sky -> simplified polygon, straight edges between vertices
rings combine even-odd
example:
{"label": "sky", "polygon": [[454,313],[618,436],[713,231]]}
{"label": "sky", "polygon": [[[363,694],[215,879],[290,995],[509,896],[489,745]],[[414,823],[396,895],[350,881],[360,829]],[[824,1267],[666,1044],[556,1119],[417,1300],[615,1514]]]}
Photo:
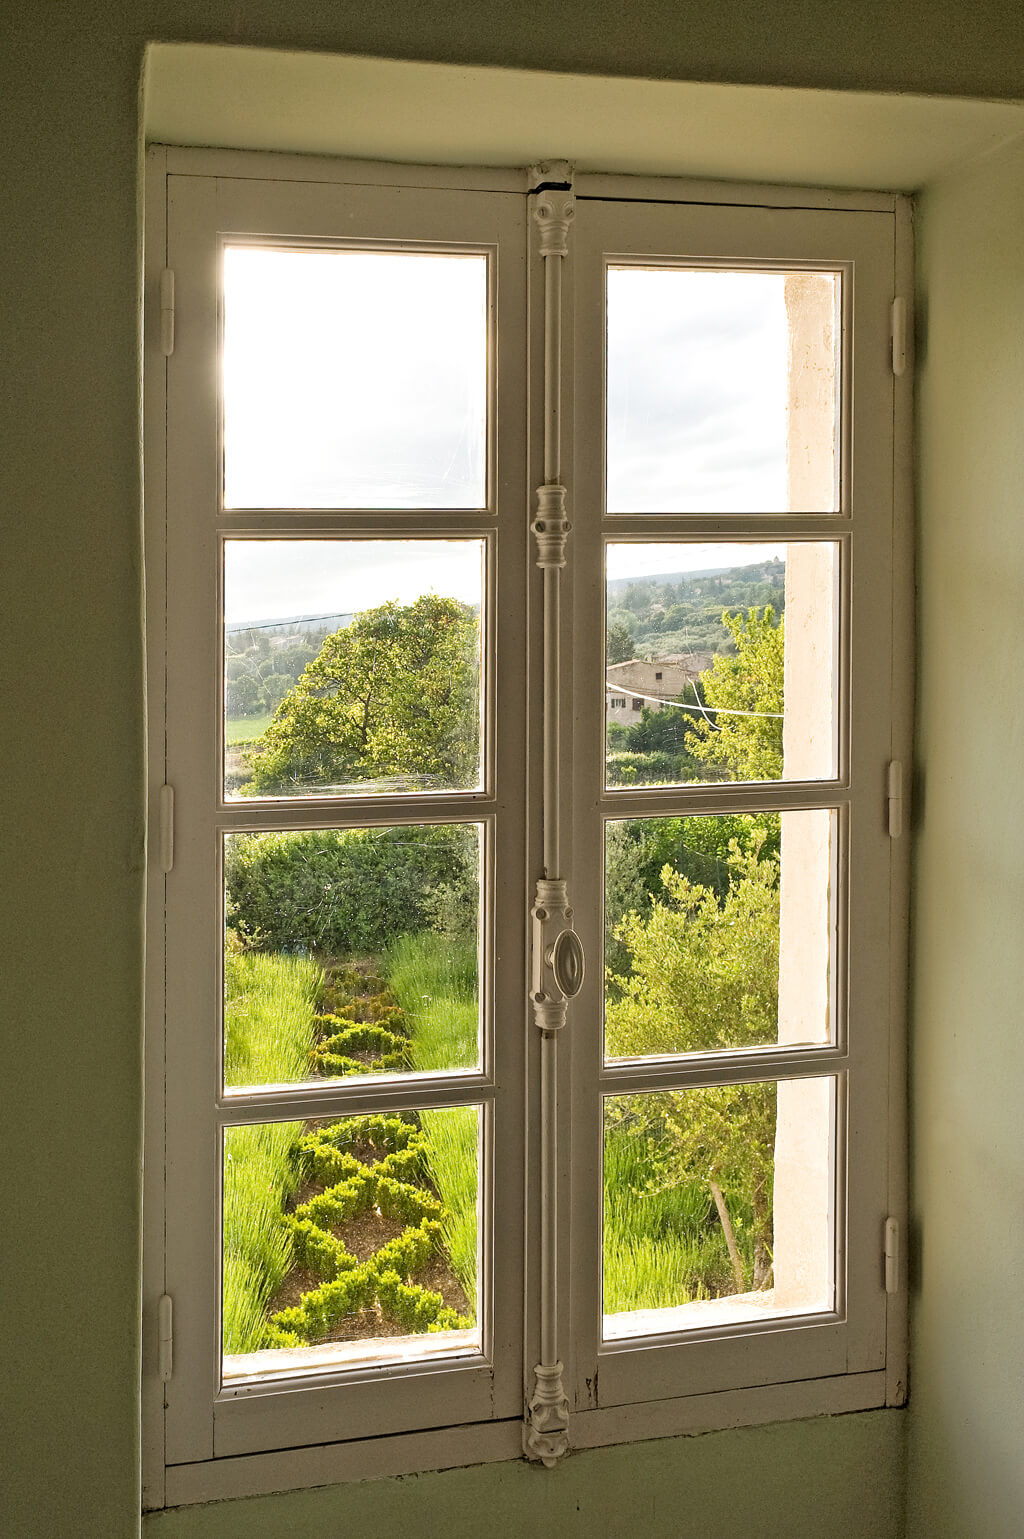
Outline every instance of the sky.
{"label": "sky", "polygon": [[[473,508],[486,506],[487,260],[483,255],[242,247],[225,251],[224,441],[226,507]],[[786,461],[787,328],[782,273],[612,266],[608,274],[608,511],[781,511],[787,508]],[[431,590],[477,604],[481,597],[479,542],[229,541],[225,587],[227,623],[358,611],[392,598],[404,604]],[[784,554],[781,546],[618,545],[609,549],[609,577],[734,565]]]}
{"label": "sky", "polygon": [[[227,624],[266,622],[307,616],[355,613],[392,600],[408,605],[423,593],[440,593],[474,605],[481,605],[483,541],[408,540],[383,541],[325,540],[230,540],[226,542],[225,617]],[[612,578],[738,566],[776,558],[785,560],[786,546],[761,543],[673,544],[609,544],[606,575]]]}
{"label": "sky", "polygon": [[355,613],[393,600],[407,605],[424,593],[438,593],[475,605],[481,605],[483,541],[477,540],[454,541],[432,540],[385,541],[325,540],[230,540],[226,542],[225,572],[225,622],[231,624],[320,615]]}

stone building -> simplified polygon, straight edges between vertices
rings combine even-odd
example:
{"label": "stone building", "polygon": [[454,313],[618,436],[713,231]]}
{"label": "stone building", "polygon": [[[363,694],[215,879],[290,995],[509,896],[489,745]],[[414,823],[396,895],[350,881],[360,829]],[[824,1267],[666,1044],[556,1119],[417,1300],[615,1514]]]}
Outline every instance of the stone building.
{"label": "stone building", "polygon": [[606,722],[630,727],[640,720],[643,709],[660,710],[664,702],[676,700],[687,684],[693,682],[710,664],[712,654],[707,652],[692,652],[648,661],[636,659],[606,666]]}

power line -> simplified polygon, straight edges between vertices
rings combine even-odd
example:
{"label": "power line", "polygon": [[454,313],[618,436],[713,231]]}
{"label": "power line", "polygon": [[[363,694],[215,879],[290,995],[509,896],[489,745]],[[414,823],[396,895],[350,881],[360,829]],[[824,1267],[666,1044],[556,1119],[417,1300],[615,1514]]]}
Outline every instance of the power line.
{"label": "power line", "polygon": [[621,680],[614,683],[606,679],[606,692],[651,701],[661,706],[696,711],[706,716],[711,713],[734,716],[783,719],[783,712],[769,712],[745,711],[705,705],[699,702],[691,704],[646,694],[636,689],[626,686]]}

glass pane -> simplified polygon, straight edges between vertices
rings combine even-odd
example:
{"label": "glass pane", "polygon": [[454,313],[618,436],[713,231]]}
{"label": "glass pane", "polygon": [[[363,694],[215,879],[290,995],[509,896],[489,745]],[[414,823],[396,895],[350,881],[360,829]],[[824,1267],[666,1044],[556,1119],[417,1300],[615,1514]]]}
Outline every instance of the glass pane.
{"label": "glass pane", "polygon": [[624,820],[606,824],[605,869],[605,1052],[612,1061],[801,1044],[822,1044],[835,1040],[836,814],[828,809]]}
{"label": "glass pane", "polygon": [[357,250],[287,249],[229,246],[224,251],[224,503],[227,508],[482,508],[486,506],[487,258],[483,255]]}
{"label": "glass pane", "polygon": [[605,663],[606,781],[607,787],[833,778],[838,770],[838,686],[839,546],[833,542],[791,542],[787,544],[609,544],[606,549],[606,659]]}
{"label": "glass pane", "polygon": [[838,399],[841,283],[838,274],[628,266],[610,268],[607,277],[607,507],[609,512],[831,512],[838,507],[839,427]]}
{"label": "glass pane", "polygon": [[342,1079],[356,1075],[397,1075],[474,1069],[480,1065],[479,963],[481,828],[473,823],[232,834],[224,838],[224,1077],[226,1090]]}
{"label": "glass pane", "polygon": [[604,1339],[656,1334],[832,1309],[834,1294],[835,1212],[834,1146],[836,1079],[816,1078],[609,1097],[605,1100],[604,1133],[603,1297]]}
{"label": "glass pane", "polygon": [[480,1106],[469,1106],[337,1119],[229,1127],[224,1132],[223,1260],[223,1346],[225,1380],[408,1360],[479,1349],[478,1278]]}
{"label": "glass pane", "polygon": [[225,791],[227,798],[475,790],[482,785],[482,689],[481,622],[484,586],[483,540],[323,540],[227,540],[224,547]]}

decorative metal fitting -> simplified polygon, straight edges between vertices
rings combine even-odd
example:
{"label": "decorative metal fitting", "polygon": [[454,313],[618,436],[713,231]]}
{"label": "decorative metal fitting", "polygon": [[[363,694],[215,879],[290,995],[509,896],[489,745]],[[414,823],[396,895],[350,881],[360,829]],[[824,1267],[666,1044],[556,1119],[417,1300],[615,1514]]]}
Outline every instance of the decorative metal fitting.
{"label": "decorative metal fitting", "polygon": [[547,484],[537,489],[537,513],[531,527],[536,538],[538,547],[537,566],[541,568],[564,568],[566,559],[566,541],[572,526],[565,513],[566,488],[557,484]]}
{"label": "decorative metal fitting", "polygon": [[582,944],[572,926],[573,910],[568,904],[566,884],[563,879],[540,879],[537,883],[535,902],[532,911],[533,940],[531,997],[536,1025],[547,1035],[560,1030],[566,1023],[568,1001],[579,992],[585,976],[585,959]]}
{"label": "decorative metal fitting", "polygon": [[552,256],[563,257],[568,256],[568,232],[575,213],[575,202],[572,188],[573,166],[567,161],[551,161],[541,163],[531,168],[531,186],[536,190],[537,202],[532,213],[540,232],[540,253],[542,257]]}
{"label": "decorative metal fitting", "polygon": [[524,1428],[524,1451],[527,1457],[540,1461],[547,1468],[553,1467],[568,1451],[568,1401],[562,1382],[563,1364],[559,1362],[551,1365],[538,1364],[535,1369],[535,1391],[529,1402],[527,1419]]}

